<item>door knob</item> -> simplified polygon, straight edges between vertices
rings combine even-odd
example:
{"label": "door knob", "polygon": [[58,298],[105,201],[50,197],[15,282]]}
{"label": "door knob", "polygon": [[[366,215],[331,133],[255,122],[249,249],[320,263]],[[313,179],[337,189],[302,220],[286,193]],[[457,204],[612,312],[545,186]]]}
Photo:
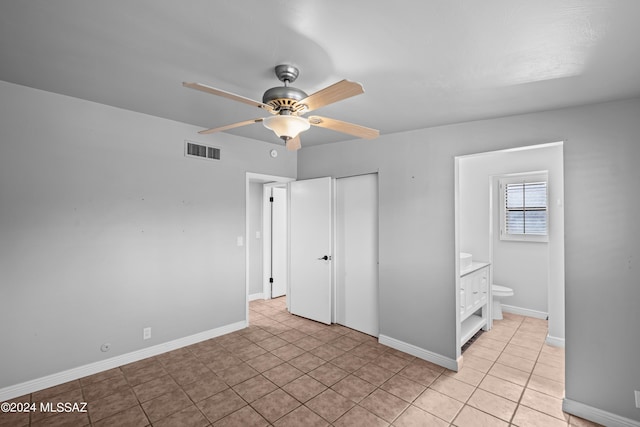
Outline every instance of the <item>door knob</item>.
{"label": "door knob", "polygon": [[331,260],[331,256],[329,256],[325,255],[325,256],[318,258],[318,260]]}

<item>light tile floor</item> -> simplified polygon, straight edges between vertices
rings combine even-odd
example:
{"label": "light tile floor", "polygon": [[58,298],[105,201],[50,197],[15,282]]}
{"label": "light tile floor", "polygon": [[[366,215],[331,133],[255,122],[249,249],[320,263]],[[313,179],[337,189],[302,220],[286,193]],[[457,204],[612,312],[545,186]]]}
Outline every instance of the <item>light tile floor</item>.
{"label": "light tile floor", "polygon": [[460,427],[493,426],[590,426],[594,424],[563,412],[561,406],[564,389],[564,350],[544,344],[548,322],[506,313],[504,320],[495,322],[492,330],[481,335],[464,353],[464,367],[457,373],[382,345],[374,338],[339,325],[328,326],[291,315],[286,311],[284,298],[267,301],[255,301],[250,304],[250,328],[14,399],[20,402],[88,402],[88,413],[44,413],[0,414],[0,426],[195,426],[397,426],[455,426]]}

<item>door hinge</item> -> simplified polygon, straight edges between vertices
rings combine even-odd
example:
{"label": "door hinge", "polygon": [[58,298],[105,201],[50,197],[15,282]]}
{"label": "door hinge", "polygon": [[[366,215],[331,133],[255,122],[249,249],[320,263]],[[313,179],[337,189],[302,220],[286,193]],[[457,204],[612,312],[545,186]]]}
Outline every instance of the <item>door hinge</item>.
{"label": "door hinge", "polygon": [[269,201],[272,202],[274,202],[274,197],[270,197]]}
{"label": "door hinge", "polygon": [[274,281],[275,280],[271,277],[269,280],[269,283],[273,283]]}

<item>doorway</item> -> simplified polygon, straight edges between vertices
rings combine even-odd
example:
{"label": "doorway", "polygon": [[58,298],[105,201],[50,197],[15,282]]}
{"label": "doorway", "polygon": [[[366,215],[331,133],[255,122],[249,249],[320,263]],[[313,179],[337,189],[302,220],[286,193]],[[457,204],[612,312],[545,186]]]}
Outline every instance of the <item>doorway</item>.
{"label": "doorway", "polygon": [[264,255],[265,229],[263,222],[264,212],[264,198],[265,184],[271,184],[275,186],[286,186],[286,183],[296,180],[294,178],[246,172],[246,186],[245,215],[246,219],[245,230],[245,279],[246,305],[245,318],[248,325],[249,321],[249,301],[255,299],[263,299],[271,295],[265,291],[264,277],[265,267]]}
{"label": "doorway", "polygon": [[[327,178],[298,181],[288,178],[247,173],[247,311],[249,299],[269,299],[283,294],[287,296],[287,306],[292,313],[326,323],[338,323],[375,337],[379,335],[378,306],[378,186],[377,173],[335,179]],[[250,220],[258,215],[263,219],[260,233],[250,226]],[[320,231],[321,247],[314,246],[309,233]],[[255,283],[256,275],[265,279],[258,291]],[[261,199],[256,198],[257,186],[261,187]],[[249,291],[252,280],[254,284],[254,292]],[[309,286],[320,278],[322,283]],[[304,206],[308,204],[317,204],[321,199],[322,205]],[[318,212],[323,212],[323,219],[317,217]],[[258,253],[256,249],[261,243],[262,251]],[[278,274],[282,278],[276,287]],[[258,261],[261,269],[255,268]]]}
{"label": "doorway", "polygon": [[[547,344],[564,347],[564,219],[563,142],[557,142],[524,147],[456,157],[456,198],[455,245],[456,267],[460,265],[459,252],[472,254],[473,260],[489,262],[491,282],[512,288],[515,294],[503,306],[503,310],[534,317],[549,318]],[[537,252],[520,255],[518,262],[531,264],[535,261],[544,263],[544,275],[536,280],[521,267],[515,268],[514,258],[503,257],[505,251],[497,247],[500,230],[498,218],[500,214],[497,180],[499,176],[523,172],[548,171],[548,189],[549,243],[536,243],[541,247],[533,247]],[[460,285],[458,277],[456,283],[456,297],[460,291]],[[528,248],[525,242],[518,247],[521,251]],[[459,328],[456,340],[460,339]],[[509,255],[516,253],[510,250]]]}

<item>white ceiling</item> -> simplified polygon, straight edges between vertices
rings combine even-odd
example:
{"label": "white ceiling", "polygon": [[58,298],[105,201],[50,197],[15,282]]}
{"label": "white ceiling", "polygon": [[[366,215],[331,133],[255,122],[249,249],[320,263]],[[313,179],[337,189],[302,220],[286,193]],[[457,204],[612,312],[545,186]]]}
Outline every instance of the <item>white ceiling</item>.
{"label": "white ceiling", "polygon": [[[640,0],[459,0],[455,1],[291,0],[104,0],[28,0],[0,2],[0,80],[11,82],[209,128],[268,115],[260,109],[182,87],[182,81],[200,82],[260,101],[264,90],[280,84],[273,73],[273,66],[286,62],[298,66],[301,73],[294,85],[310,94],[343,78],[361,82],[366,93],[317,110],[317,114],[380,129],[385,134],[446,124],[638,96],[640,88]],[[347,135],[315,127],[301,135],[303,146],[353,139]],[[280,144],[274,133],[257,124],[230,131],[231,133]]]}

